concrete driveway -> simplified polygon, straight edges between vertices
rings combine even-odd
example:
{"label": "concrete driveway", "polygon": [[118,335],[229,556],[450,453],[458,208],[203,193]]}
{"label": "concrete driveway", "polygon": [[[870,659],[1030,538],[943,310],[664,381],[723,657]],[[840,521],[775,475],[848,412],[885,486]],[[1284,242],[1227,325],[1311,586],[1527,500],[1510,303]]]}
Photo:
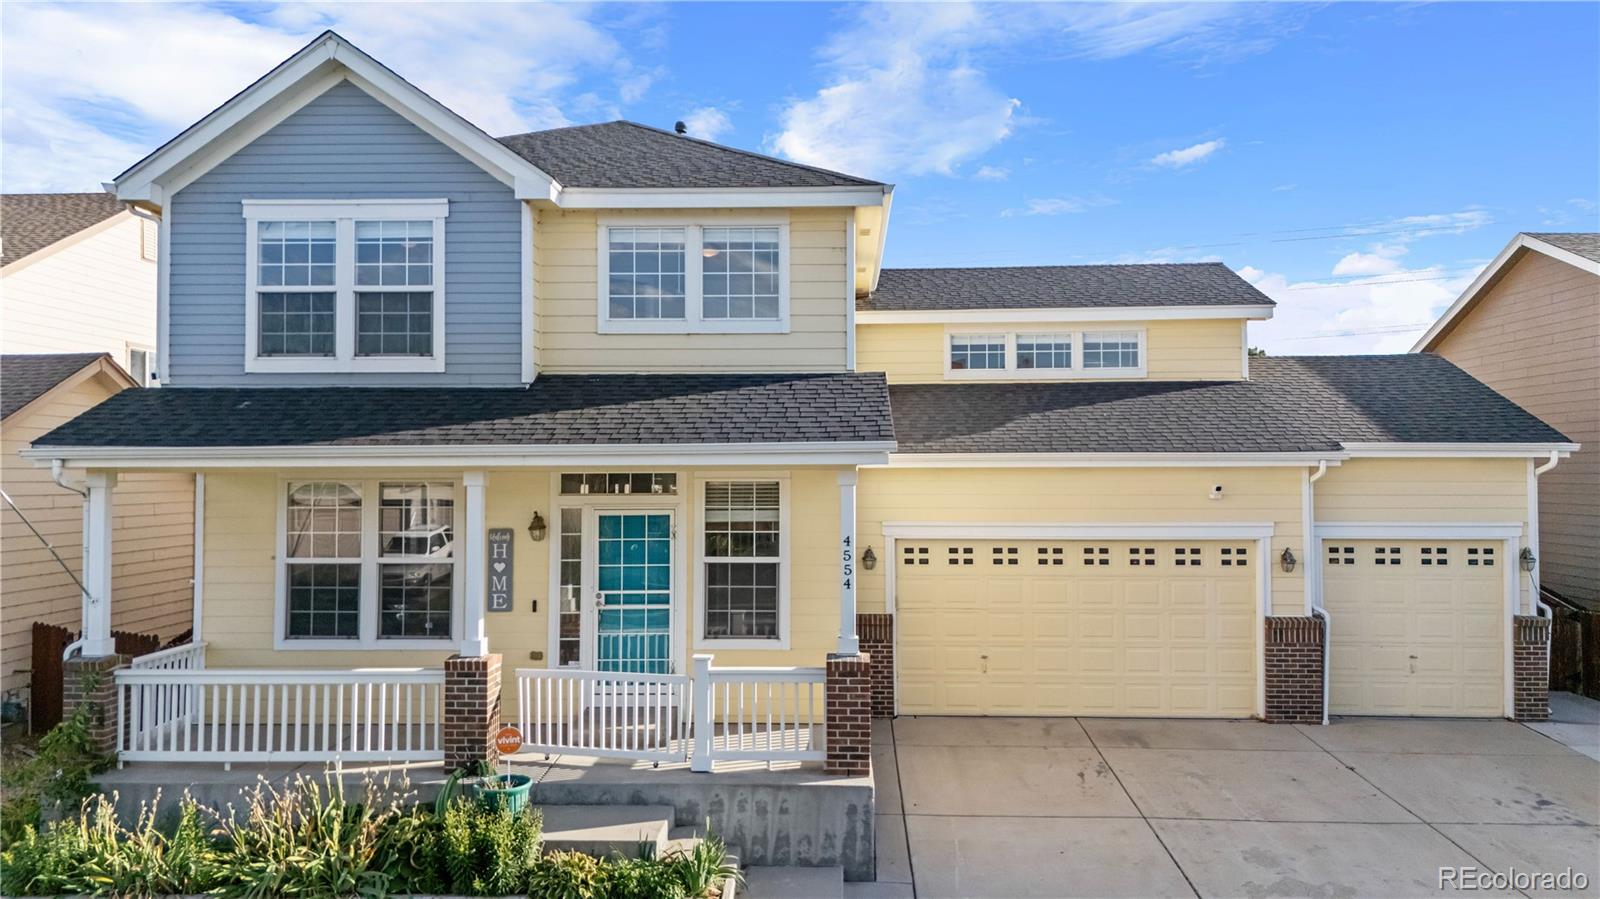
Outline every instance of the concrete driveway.
{"label": "concrete driveway", "polygon": [[1588,890],[1546,894],[1600,896],[1600,762],[1520,724],[1503,721],[1344,718],[1325,728],[1240,721],[1092,719],[972,719],[904,717],[879,723],[874,742],[879,882],[852,893],[863,896],[967,897],[1256,896],[1383,897],[1439,896],[1440,866],[1508,871],[1578,871],[1588,876]]}

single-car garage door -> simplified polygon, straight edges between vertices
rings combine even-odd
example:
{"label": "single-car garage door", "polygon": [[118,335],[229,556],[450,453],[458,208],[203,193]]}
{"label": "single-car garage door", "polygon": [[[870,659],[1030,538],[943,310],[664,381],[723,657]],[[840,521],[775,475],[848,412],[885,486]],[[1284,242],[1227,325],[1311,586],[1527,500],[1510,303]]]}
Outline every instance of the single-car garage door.
{"label": "single-car garage door", "polygon": [[1509,628],[1505,603],[1505,565],[1512,564],[1499,541],[1392,541],[1324,540],[1324,604],[1332,617],[1330,711],[1336,714],[1470,716],[1501,716],[1504,711],[1504,642]]}
{"label": "single-car garage door", "polygon": [[1245,717],[1255,710],[1258,552],[1255,541],[1209,542],[919,540],[899,543],[896,552],[897,691],[899,713],[963,715],[1083,715]]}

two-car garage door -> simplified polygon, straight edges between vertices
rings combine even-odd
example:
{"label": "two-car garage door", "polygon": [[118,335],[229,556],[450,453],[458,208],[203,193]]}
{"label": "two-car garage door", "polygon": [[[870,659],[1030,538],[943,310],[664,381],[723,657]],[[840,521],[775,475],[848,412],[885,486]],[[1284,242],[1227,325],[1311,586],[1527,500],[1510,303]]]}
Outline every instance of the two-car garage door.
{"label": "two-car garage door", "polygon": [[1255,712],[1258,556],[1255,540],[1231,541],[1109,541],[919,540],[901,542],[896,548],[897,693],[901,714],[996,715],[1105,715],[1243,717]]}

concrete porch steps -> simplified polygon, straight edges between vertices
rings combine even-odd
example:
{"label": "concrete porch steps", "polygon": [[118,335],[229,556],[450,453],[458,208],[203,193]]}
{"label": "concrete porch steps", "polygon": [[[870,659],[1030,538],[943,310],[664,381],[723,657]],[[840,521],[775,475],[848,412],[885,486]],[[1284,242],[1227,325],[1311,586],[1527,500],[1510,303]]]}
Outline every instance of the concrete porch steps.
{"label": "concrete porch steps", "polygon": [[745,869],[745,895],[751,899],[843,899],[845,886],[843,867],[774,867],[754,866]]}
{"label": "concrete porch steps", "polygon": [[641,849],[655,856],[663,855],[669,844],[675,810],[668,806],[598,805],[545,805],[539,807],[543,817],[543,844],[546,851],[573,850],[601,858],[619,854],[631,858],[641,856]]}

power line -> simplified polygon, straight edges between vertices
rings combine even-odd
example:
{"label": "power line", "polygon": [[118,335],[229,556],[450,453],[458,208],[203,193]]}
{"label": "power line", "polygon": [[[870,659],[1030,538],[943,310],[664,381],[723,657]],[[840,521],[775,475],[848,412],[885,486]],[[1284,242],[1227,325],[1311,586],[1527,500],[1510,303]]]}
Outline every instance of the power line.
{"label": "power line", "polygon": [[1324,332],[1306,335],[1273,338],[1280,341],[1293,341],[1327,339],[1342,337],[1377,335],[1413,332],[1422,330],[1428,327],[1432,322],[1425,322],[1411,325],[1398,325],[1364,329],[1355,329],[1333,332]]}

